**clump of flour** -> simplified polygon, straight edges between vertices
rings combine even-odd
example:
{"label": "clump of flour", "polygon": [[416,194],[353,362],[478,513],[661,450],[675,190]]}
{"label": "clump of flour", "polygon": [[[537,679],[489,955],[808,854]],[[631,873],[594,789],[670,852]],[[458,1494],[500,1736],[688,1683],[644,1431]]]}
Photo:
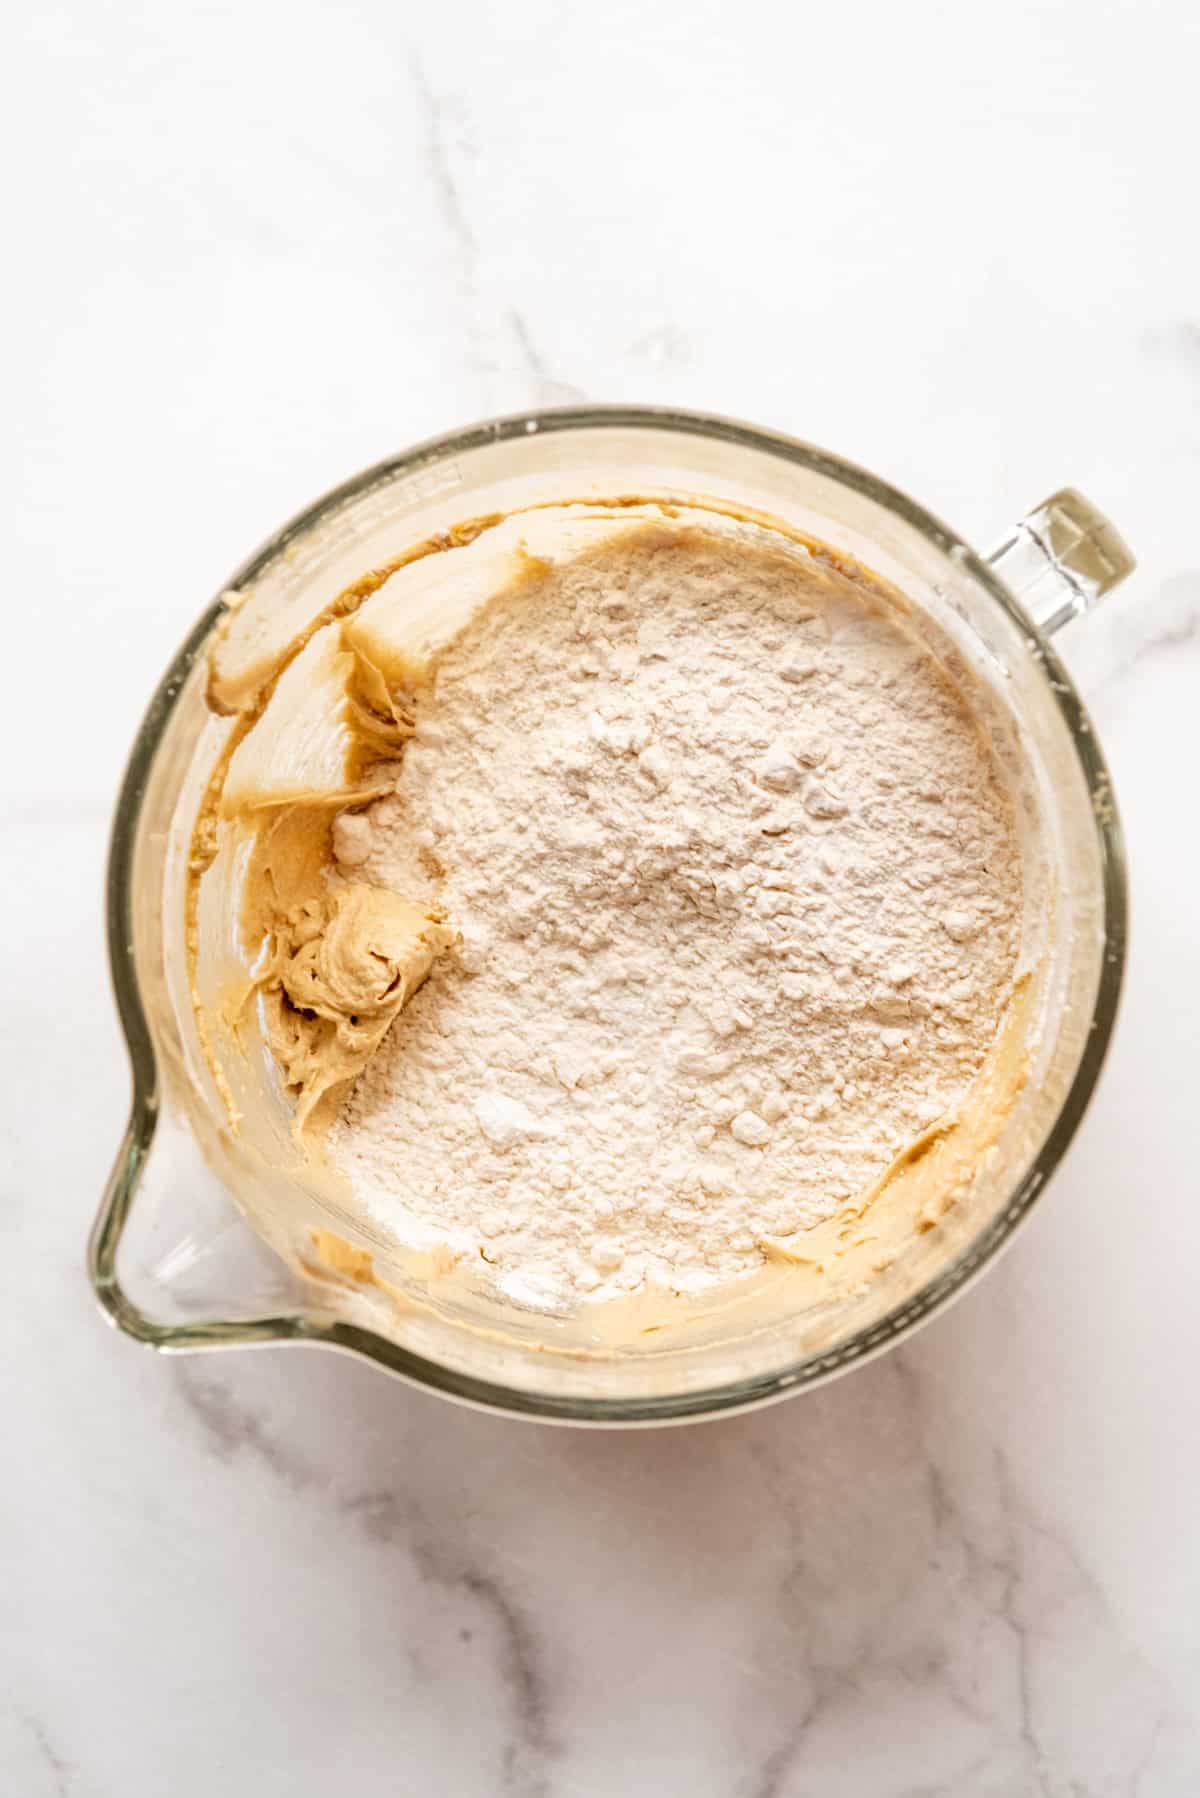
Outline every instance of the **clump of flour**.
{"label": "clump of flour", "polygon": [[992,1042],[1009,990],[1021,932],[1021,872],[1008,799],[964,696],[900,617],[815,559],[753,538],[663,523],[642,529],[500,593],[441,656],[434,685],[420,698],[394,795],[336,821],[335,852],[346,870],[414,898],[437,899],[460,934],[346,1098],[330,1147],[366,1209],[399,1238],[433,1234],[490,1263],[511,1292],[545,1302],[633,1290],[647,1281],[690,1292],[761,1266],[760,1238],[795,1236],[868,1187],[905,1145],[961,1098]]}

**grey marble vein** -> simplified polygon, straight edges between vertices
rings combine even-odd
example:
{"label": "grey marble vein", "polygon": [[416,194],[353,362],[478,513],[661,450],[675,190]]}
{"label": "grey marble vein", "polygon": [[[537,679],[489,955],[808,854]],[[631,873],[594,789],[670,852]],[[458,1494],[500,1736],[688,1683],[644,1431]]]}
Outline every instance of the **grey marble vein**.
{"label": "grey marble vein", "polygon": [[[1031,1508],[1005,1450],[995,1442],[961,1464],[962,1443],[948,1465],[939,1442],[937,1404],[913,1352],[902,1350],[872,1374],[894,1422],[898,1444],[881,1484],[867,1454],[848,1462],[872,1487],[876,1506],[869,1519],[851,1490],[844,1497],[840,1522],[856,1536],[863,1526],[881,1532],[875,1545],[864,1542],[861,1572],[843,1560],[840,1583],[831,1573],[834,1521],[822,1517],[823,1482],[798,1481],[775,1438],[765,1433],[746,1444],[780,1526],[775,1556],[773,1632],[765,1637],[759,1675],[774,1692],[769,1709],[759,1708],[763,1746],[738,1785],[739,1798],[804,1798],[822,1765],[829,1734],[907,1694],[941,1718],[954,1773],[923,1783],[896,1783],[895,1792],[960,1798],[1019,1792],[1033,1798],[1071,1798],[1075,1792],[1135,1798],[1147,1768],[1157,1777],[1159,1747],[1187,1724],[1161,1679],[1123,1634],[1101,1586],[1070,1544]],[[1071,1676],[1061,1653],[1085,1626],[1096,1673],[1114,1704],[1127,1704],[1135,1691],[1142,1721],[1098,1783],[1086,1731],[1062,1727],[1062,1707]]]}
{"label": "grey marble vein", "polygon": [[966,1589],[985,1618],[991,1617],[1005,1631],[1016,1682],[1009,1710],[987,1707],[977,1672],[964,1695],[974,1714],[989,1719],[993,1727],[1013,1734],[1022,1751],[1024,1790],[1039,1798],[1065,1798],[1088,1789],[1085,1781],[1072,1778],[1059,1766],[1047,1732],[1046,1706],[1053,1701],[1043,1665],[1046,1648],[1065,1612],[1081,1609],[1088,1615],[1090,1634],[1125,1664],[1124,1679],[1138,1679],[1148,1690],[1149,1738],[1145,1752],[1127,1770],[1110,1769],[1107,1788],[1134,1798],[1141,1772],[1152,1757],[1154,1739],[1170,1722],[1174,1703],[1154,1670],[1146,1666],[1122,1634],[1100,1583],[1069,1542],[1031,1508],[1003,1447],[993,1444],[984,1464],[983,1503],[966,1504],[928,1443],[933,1406],[911,1349],[893,1356],[892,1372],[909,1397],[914,1441],[923,1459],[936,1541],[960,1554]]}
{"label": "grey marble vein", "polygon": [[423,54],[415,43],[407,47],[407,64],[412,86],[420,104],[424,120],[427,167],[439,201],[442,215],[457,250],[466,287],[473,292],[477,284],[479,247],[455,172],[447,129],[445,103],[430,83]]}
{"label": "grey marble vein", "polygon": [[[174,1368],[179,1391],[211,1452],[226,1462],[244,1456],[260,1465],[292,1495],[314,1494],[320,1503],[334,1502],[337,1518],[371,1544],[399,1551],[409,1560],[424,1585],[464,1600],[468,1611],[489,1625],[492,1662],[509,1710],[510,1728],[500,1751],[499,1789],[513,1798],[549,1798],[552,1769],[562,1750],[553,1722],[552,1681],[539,1628],[494,1557],[471,1552],[465,1517],[452,1512],[439,1527],[398,1473],[390,1483],[361,1490],[331,1490],[330,1474],[321,1472],[305,1453],[204,1364],[183,1362]],[[423,1677],[420,1652],[414,1647],[407,1657],[416,1677]],[[463,1625],[468,1640],[473,1628]]]}
{"label": "grey marble vein", "polygon": [[528,322],[521,311],[513,306],[509,315],[515,339],[533,382],[537,401],[548,406],[582,402],[585,397],[583,390],[572,383],[564,381],[552,374],[532,335]]}
{"label": "grey marble vein", "polygon": [[465,347],[482,391],[483,404],[490,409],[502,404],[561,405],[581,402],[585,397],[583,389],[554,372],[532,331],[526,312],[515,304],[500,305],[486,277],[485,252],[456,169],[456,156],[463,152],[448,128],[446,99],[432,85],[421,48],[411,43],[404,52],[410,80],[423,117],[427,169],[453,253],[453,287],[461,313]]}
{"label": "grey marble vein", "polygon": [[1157,668],[1165,656],[1186,657],[1200,635],[1200,570],[1188,569],[1114,593],[1086,618],[1072,625],[1063,635],[1062,646],[1065,659],[1086,697],[1096,698],[1132,676],[1147,663]]}
{"label": "grey marble vein", "polygon": [[1200,631],[1200,571],[1191,571],[1165,579],[1160,585],[1157,605],[1145,609],[1142,640],[1135,649],[1132,659],[1135,663],[1152,652],[1167,649],[1176,649],[1194,641]]}
{"label": "grey marble vein", "polygon": [[296,1492],[326,1482],[299,1452],[279,1440],[264,1417],[239,1398],[234,1387],[209,1370],[202,1359],[173,1363],[175,1385],[194,1421],[199,1425],[209,1446],[221,1459],[229,1461],[244,1452],[261,1461],[284,1485]]}
{"label": "grey marble vein", "polygon": [[497,1668],[512,1711],[512,1733],[503,1747],[501,1769],[502,1790],[516,1798],[549,1798],[551,1767],[562,1752],[552,1721],[551,1685],[541,1637],[526,1610],[496,1570],[467,1554],[461,1531],[452,1537],[438,1532],[413,1498],[391,1488],[355,1494],[341,1501],[340,1514],[360,1525],[373,1542],[400,1547],[411,1559],[422,1581],[449,1593],[462,1595],[493,1624]]}
{"label": "grey marble vein", "polygon": [[[44,1721],[27,1711],[20,1714],[20,1720],[32,1739],[40,1761],[50,1774],[56,1798],[70,1798],[74,1788],[75,1776],[78,1770],[75,1762],[68,1759],[59,1752]],[[0,1779],[5,1770],[0,1766]]]}

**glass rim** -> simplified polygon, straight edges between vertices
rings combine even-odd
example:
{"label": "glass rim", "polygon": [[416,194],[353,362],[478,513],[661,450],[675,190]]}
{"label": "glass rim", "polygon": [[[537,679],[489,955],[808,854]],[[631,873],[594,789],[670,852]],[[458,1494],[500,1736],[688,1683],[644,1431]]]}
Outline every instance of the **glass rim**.
{"label": "glass rim", "polygon": [[452,457],[535,434],[611,429],[669,432],[729,442],[823,475],[894,513],[973,580],[1004,611],[1044,669],[1053,700],[1063,719],[1088,792],[1101,869],[1103,953],[1089,1034],[1066,1095],[1031,1165],[999,1214],[917,1293],[831,1349],[814,1352],[781,1369],[683,1394],[623,1399],[570,1397],[530,1391],[469,1375],[401,1347],[367,1327],[295,1314],[174,1324],[152,1319],[122,1288],[116,1266],[119,1247],[156,1134],[159,1106],[158,1061],[134,966],[132,925],[133,863],[148,775],[184,685],[226,608],[223,596],[210,604],[184,641],[153,694],[133,743],[116,801],[106,877],[107,945],[115,999],[129,1057],[133,1087],[126,1129],[89,1238],[88,1273],[96,1297],[109,1321],[140,1342],[168,1353],[293,1342],[326,1346],[364,1358],[401,1378],[476,1408],[549,1421],[615,1426],[680,1422],[750,1409],[825,1382],[894,1346],[966,1290],[1012,1239],[1067,1150],[1091,1099],[1112,1036],[1123,982],[1128,926],[1126,855],[1108,769],[1081,697],[1057,655],[989,564],[940,520],[905,494],[859,466],[801,440],[725,417],[671,408],[596,405],[545,409],[506,415],[433,438],[371,465],[293,516],[245,560],[221,591],[244,587],[301,535],[373,488]]}

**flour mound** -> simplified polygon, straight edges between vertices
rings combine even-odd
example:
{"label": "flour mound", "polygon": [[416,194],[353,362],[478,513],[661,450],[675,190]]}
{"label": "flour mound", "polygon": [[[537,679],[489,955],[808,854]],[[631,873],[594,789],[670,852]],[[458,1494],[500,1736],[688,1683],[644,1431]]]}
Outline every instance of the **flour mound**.
{"label": "flour mound", "polygon": [[416,733],[406,746],[394,794],[338,821],[333,840],[349,876],[440,907],[462,940],[442,957],[349,1093],[330,1140],[333,1154],[374,1219],[402,1239],[433,1235],[490,1263],[509,1293],[545,1303],[632,1291],[648,1281],[691,1293],[762,1266],[761,1238],[794,1237],[876,1181],[896,1154],[962,1097],[991,1045],[1009,992],[1021,933],[1021,874],[1009,800],[968,700],[899,612],[817,557],[754,534],[654,523],[499,592],[441,655],[434,682],[415,701]]}

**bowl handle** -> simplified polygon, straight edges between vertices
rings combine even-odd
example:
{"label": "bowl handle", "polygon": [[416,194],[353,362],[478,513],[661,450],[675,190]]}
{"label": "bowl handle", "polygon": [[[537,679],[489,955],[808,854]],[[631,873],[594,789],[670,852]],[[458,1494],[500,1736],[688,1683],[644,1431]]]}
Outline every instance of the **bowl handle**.
{"label": "bowl handle", "polygon": [[1076,489],[1064,487],[1024,517],[986,560],[1045,636],[1053,635],[1074,619],[1082,616],[1135,569],[1136,559],[1111,522]]}

